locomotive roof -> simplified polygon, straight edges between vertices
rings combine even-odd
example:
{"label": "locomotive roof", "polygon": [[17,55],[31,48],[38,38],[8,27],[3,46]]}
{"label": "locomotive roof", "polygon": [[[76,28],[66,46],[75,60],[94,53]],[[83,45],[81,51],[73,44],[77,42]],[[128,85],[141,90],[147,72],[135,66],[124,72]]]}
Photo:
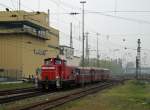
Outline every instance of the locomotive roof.
{"label": "locomotive roof", "polygon": [[79,69],[91,69],[104,70],[108,70],[110,69],[104,68],[92,67],[76,67]]}

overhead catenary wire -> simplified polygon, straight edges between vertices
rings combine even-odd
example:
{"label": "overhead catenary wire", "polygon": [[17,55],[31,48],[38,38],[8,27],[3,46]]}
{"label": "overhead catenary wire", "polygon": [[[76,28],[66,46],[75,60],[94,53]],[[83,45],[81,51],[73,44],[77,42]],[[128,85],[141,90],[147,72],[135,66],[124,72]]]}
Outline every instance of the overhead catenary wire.
{"label": "overhead catenary wire", "polygon": [[62,6],[67,8],[74,9],[83,10],[81,8],[73,5],[72,4],[68,4],[68,3],[61,0],[57,1],[59,0],[50,0],[53,2],[57,4],[61,4]]}
{"label": "overhead catenary wire", "polygon": [[[115,4],[114,7],[115,5],[114,10],[103,10],[97,12],[110,13],[133,13],[131,14],[136,13],[150,13],[150,10],[117,10],[117,0],[115,0]],[[54,2],[58,4],[59,3],[63,5],[64,7],[74,9],[78,9],[80,12],[82,9],[80,7],[76,6],[73,5],[68,3],[61,0],[60,0],[56,2],[56,0],[51,0]]]}
{"label": "overhead catenary wire", "polygon": [[114,15],[116,16],[109,14],[108,14],[101,12],[95,12],[89,11],[86,13],[96,14],[100,14],[101,15],[110,17],[114,18],[119,19],[130,21],[141,23],[143,23],[150,24],[150,21],[148,21],[137,19],[125,17]]}
{"label": "overhead catenary wire", "polygon": [[[16,11],[14,12],[20,14],[19,11],[17,11],[9,6],[2,3],[0,3],[0,7],[1,6],[5,8],[11,9],[10,12],[12,11]],[[34,12],[36,11],[32,10],[30,11]],[[28,14],[31,15],[33,14]]]}
{"label": "overhead catenary wire", "polygon": [[[89,12],[92,13],[102,13],[100,12]],[[3,5],[4,7],[8,7],[9,6]],[[117,11],[115,12],[119,12],[121,11]],[[64,14],[68,14],[70,13],[66,13]],[[142,21],[140,20],[140,22],[144,22]],[[121,19],[123,19],[122,16]],[[126,11],[129,12],[131,11]],[[110,16],[112,16],[111,14]],[[75,18],[74,16],[73,18]],[[134,20],[133,18],[132,20]],[[54,1],[55,0],[53,0],[53,1]],[[33,10],[32,9],[32,11],[33,11]],[[124,12],[124,11],[123,10],[123,12]],[[134,10],[134,12],[135,12],[135,11]],[[146,10],[146,12],[147,12],[147,11]],[[113,15],[113,17],[114,17],[114,16]],[[126,20],[127,20],[127,19],[126,18]],[[131,19],[130,18],[130,20],[131,20]],[[138,20],[138,22],[139,22],[139,21]],[[149,22],[148,21],[148,23],[149,23]],[[95,33],[96,33],[96,32],[95,31]]]}
{"label": "overhead catenary wire", "polygon": [[[108,12],[116,12],[114,13],[119,12],[129,12],[127,13],[132,12],[132,13],[135,12],[150,12],[150,11],[117,11],[119,10],[111,11],[92,11],[84,10],[89,12],[86,13],[88,13],[99,14],[110,17],[121,19],[125,20],[138,22],[141,23],[146,23],[150,24],[150,22],[148,21],[136,19],[124,17],[111,15],[109,14],[105,14]],[[71,7],[71,5],[61,1],[58,1],[62,3],[62,5],[63,5]],[[58,5],[59,3],[54,0],[51,1]],[[3,5],[5,4],[0,4],[0,5],[4,7],[9,7],[5,5]],[[61,13],[64,14],[69,14],[67,13]],[[15,2],[17,2],[16,0]],[[34,11],[33,9],[32,11]],[[22,5],[22,4],[21,3],[21,5]],[[24,6],[24,5],[23,4],[23,6]],[[28,8],[29,8],[29,7],[28,6]],[[11,7],[11,9],[12,9],[12,8]],[[81,10],[81,9],[80,8],[80,10]],[[59,12],[59,14],[60,14],[60,13]]]}
{"label": "overhead catenary wire", "polygon": [[[6,8],[8,8],[12,10],[14,9],[4,4],[1,4],[0,2],[0,5]],[[72,38],[79,41],[81,41],[75,38]],[[17,13],[17,12],[16,11],[16,13]],[[18,11],[18,13],[19,13],[19,12]],[[61,31],[60,30],[60,32],[61,32]],[[63,33],[63,32],[62,31],[62,33]],[[67,35],[67,34],[66,33],[66,35]]]}
{"label": "overhead catenary wire", "polygon": [[[4,4],[1,4],[0,2],[0,5],[6,8],[10,8],[12,10],[14,9]],[[67,13],[65,14],[69,14],[71,13]],[[17,2],[16,0],[15,2]],[[34,11],[33,9],[32,11]],[[64,22],[64,21],[63,20],[63,22]],[[78,26],[77,25],[77,27],[78,27]]]}
{"label": "overhead catenary wire", "polygon": [[[59,3],[60,1],[58,2],[58,1],[52,0],[48,2],[49,3],[51,2],[54,3],[58,8],[62,8],[65,11],[66,9]],[[61,20],[59,19],[60,16],[59,15],[60,15],[60,9],[58,9],[59,10],[59,12],[56,13],[59,13],[58,15],[58,20]],[[68,15],[71,14],[67,12],[67,13],[63,13],[63,14],[68,14]],[[68,19],[68,17],[64,18],[67,19],[68,21],[70,21],[70,19]],[[52,13],[52,12],[51,13]],[[59,21],[58,21],[59,22]],[[58,24],[59,24],[59,23]],[[68,24],[69,24],[69,23]]]}
{"label": "overhead catenary wire", "polygon": [[[117,12],[119,12],[118,10]],[[95,31],[94,33],[96,33]]]}
{"label": "overhead catenary wire", "polygon": [[9,8],[13,10],[14,9],[4,4],[0,3],[0,7],[1,6],[5,8]]}
{"label": "overhead catenary wire", "polygon": [[13,0],[10,0],[14,9],[16,10],[16,6],[14,4]]}
{"label": "overhead catenary wire", "polygon": [[[130,18],[119,16],[114,15],[116,16],[108,14],[106,13],[110,12],[115,12],[116,13],[121,12],[119,13],[123,12],[127,12],[125,13],[129,12],[127,13],[131,12],[129,13],[133,12],[131,13],[136,12],[136,13],[138,12],[142,13],[140,12],[150,12],[150,11],[118,11],[117,8],[117,0],[115,0],[115,10],[113,11],[95,11],[91,12],[93,11],[89,12],[89,10],[84,10],[88,12],[86,13],[94,13],[92,14],[96,13],[94,14],[100,14],[104,16],[111,17],[119,19],[131,21],[141,23],[145,23],[150,24],[150,21],[148,21],[137,19]],[[67,4],[67,3],[60,1],[59,2],[63,3],[61,4],[68,7],[68,6],[72,6]],[[82,9],[80,8],[79,8],[80,10]],[[54,1],[56,0],[52,0]]]}

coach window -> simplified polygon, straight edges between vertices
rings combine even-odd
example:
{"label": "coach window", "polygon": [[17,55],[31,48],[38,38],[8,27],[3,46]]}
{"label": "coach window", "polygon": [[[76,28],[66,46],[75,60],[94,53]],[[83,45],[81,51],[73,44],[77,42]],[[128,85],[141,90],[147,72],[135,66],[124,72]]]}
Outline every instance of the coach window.
{"label": "coach window", "polygon": [[65,60],[64,59],[64,64],[67,65],[67,61]]}
{"label": "coach window", "polygon": [[59,59],[55,59],[55,64],[61,64],[61,60]]}
{"label": "coach window", "polygon": [[80,73],[80,69],[75,69],[76,76],[77,75],[81,74]]}

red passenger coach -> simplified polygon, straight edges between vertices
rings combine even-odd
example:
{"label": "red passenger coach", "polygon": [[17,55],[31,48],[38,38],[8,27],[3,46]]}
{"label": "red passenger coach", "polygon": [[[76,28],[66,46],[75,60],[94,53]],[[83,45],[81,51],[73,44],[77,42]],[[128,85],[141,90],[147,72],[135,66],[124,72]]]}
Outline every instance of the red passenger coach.
{"label": "red passenger coach", "polygon": [[99,81],[109,80],[110,76],[110,70],[108,69],[97,68],[87,67],[82,68],[84,67],[77,67],[76,69],[77,79],[76,77],[77,81],[75,81],[79,84],[84,83],[82,82],[86,83],[101,82]]}
{"label": "red passenger coach", "polygon": [[53,88],[60,88],[67,85],[68,86],[72,85],[76,85],[84,83],[90,83],[97,82],[105,80],[108,80],[110,77],[110,70],[108,69],[95,68],[87,67],[75,67],[66,65],[66,61],[58,58],[49,58],[44,60],[44,65],[42,65],[41,70],[41,81],[40,79],[38,83],[39,87],[40,87],[48,89]]}

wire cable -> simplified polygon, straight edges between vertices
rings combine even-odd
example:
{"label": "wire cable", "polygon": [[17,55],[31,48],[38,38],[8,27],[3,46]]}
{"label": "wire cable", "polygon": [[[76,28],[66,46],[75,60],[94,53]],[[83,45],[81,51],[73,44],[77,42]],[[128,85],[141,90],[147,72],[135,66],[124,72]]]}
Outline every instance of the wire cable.
{"label": "wire cable", "polygon": [[125,17],[117,16],[112,15],[101,12],[95,12],[89,11],[85,13],[98,14],[105,16],[114,18],[119,19],[130,21],[141,23],[150,24],[150,21],[148,21],[137,19],[129,18]]}

